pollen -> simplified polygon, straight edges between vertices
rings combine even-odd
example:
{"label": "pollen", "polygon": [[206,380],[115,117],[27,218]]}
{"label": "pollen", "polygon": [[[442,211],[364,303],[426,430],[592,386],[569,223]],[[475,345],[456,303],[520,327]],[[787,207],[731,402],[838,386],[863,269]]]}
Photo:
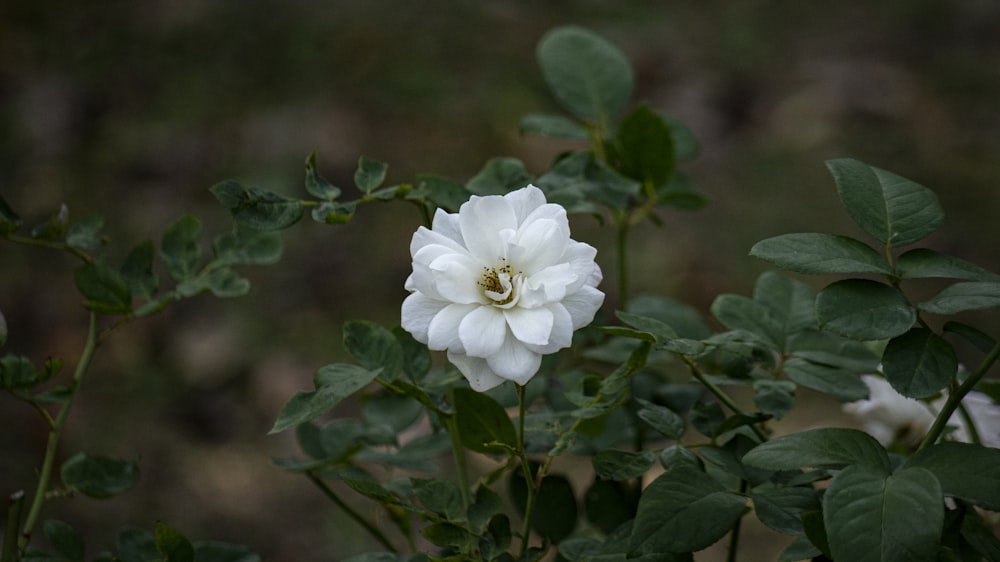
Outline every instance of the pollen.
{"label": "pollen", "polygon": [[501,265],[498,267],[490,267],[484,266],[481,277],[477,285],[483,289],[486,296],[493,301],[493,304],[498,306],[509,305],[515,300],[515,294],[513,281],[515,277],[521,274],[521,272],[515,272],[505,258],[501,258]]}

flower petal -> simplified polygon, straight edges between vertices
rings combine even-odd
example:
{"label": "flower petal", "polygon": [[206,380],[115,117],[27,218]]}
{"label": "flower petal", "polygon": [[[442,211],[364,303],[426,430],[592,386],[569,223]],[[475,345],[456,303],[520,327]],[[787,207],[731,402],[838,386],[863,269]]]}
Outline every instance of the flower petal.
{"label": "flower petal", "polygon": [[602,279],[602,273],[599,266],[594,260],[597,250],[590,245],[572,240],[570,240],[563,257],[563,261],[568,262],[573,270],[577,275],[576,282],[568,287],[568,291],[572,292],[581,286],[585,284],[592,286],[597,286]]}
{"label": "flower petal", "polygon": [[490,196],[480,197],[474,196],[461,206],[459,213],[459,222],[462,235],[470,254],[485,265],[495,264],[502,258],[506,257],[506,241],[510,238],[517,227],[517,220],[513,209],[508,201],[501,196]]}
{"label": "flower petal", "polygon": [[433,277],[434,291],[448,301],[467,304],[476,303],[482,304],[487,302],[487,298],[477,283],[482,274],[481,265],[465,253],[447,253],[437,257],[434,261],[429,264],[429,269]]}
{"label": "flower petal", "polygon": [[567,287],[573,285],[577,278],[569,264],[564,263],[549,267],[527,278],[522,289],[521,305],[529,308],[538,307],[548,303],[557,302],[563,299],[567,293]]}
{"label": "flower petal", "polygon": [[496,353],[501,349],[508,334],[507,325],[502,312],[497,308],[490,306],[480,306],[467,314],[462,320],[458,330],[465,354],[475,357],[487,357]]}
{"label": "flower petal", "polygon": [[435,213],[432,223],[432,230],[454,241],[464,248],[465,244],[460,230],[458,213],[448,213],[439,207]]}
{"label": "flower petal", "polygon": [[505,338],[503,346],[499,352],[486,358],[487,364],[496,375],[523,385],[527,383],[537,372],[541,363],[541,355],[530,350],[521,342],[515,338]]}
{"label": "flower petal", "polygon": [[568,295],[560,302],[566,309],[569,313],[572,320],[572,325],[574,330],[584,327],[592,321],[595,314],[603,303],[605,295],[599,290],[589,285],[585,285],[577,291]]}
{"label": "flower petal", "polygon": [[428,340],[428,328],[433,318],[449,303],[429,298],[422,293],[417,292],[409,295],[403,302],[401,312],[401,327],[407,331],[418,341],[426,344]]}
{"label": "flower petal", "polygon": [[572,337],[574,329],[571,316],[565,307],[559,303],[554,303],[545,308],[553,314],[553,324],[548,337],[548,342],[543,345],[535,345],[528,343],[527,346],[530,350],[544,355],[553,353],[559,350],[570,346],[572,342]]}
{"label": "flower petal", "polygon": [[503,196],[508,202],[514,211],[516,218],[516,224],[521,225],[532,212],[539,207],[547,204],[546,199],[542,191],[535,186],[530,184],[524,188],[507,193]]}
{"label": "flower petal", "polygon": [[531,275],[560,261],[565,251],[569,238],[568,228],[562,227],[557,221],[550,219],[542,219],[527,223],[520,229],[512,240],[509,254],[510,262],[526,275]]}
{"label": "flower petal", "polygon": [[481,392],[493,389],[507,380],[498,376],[489,368],[486,359],[450,352],[447,355],[449,361],[456,366],[463,375],[469,382],[472,389]]}
{"label": "flower petal", "polygon": [[439,244],[450,248],[456,252],[466,252],[465,247],[453,239],[438,232],[425,228],[427,227],[420,226],[411,238],[410,249],[411,256],[415,256],[420,249],[426,246],[434,244]]}
{"label": "flower petal", "polygon": [[464,304],[450,303],[432,318],[428,326],[428,348],[434,350],[448,350],[460,353],[465,351],[459,336],[459,326],[463,318],[479,306],[475,304]]}
{"label": "flower petal", "polygon": [[546,307],[534,308],[515,307],[502,312],[514,337],[527,344],[540,345],[546,345],[549,341],[554,321],[553,312]]}

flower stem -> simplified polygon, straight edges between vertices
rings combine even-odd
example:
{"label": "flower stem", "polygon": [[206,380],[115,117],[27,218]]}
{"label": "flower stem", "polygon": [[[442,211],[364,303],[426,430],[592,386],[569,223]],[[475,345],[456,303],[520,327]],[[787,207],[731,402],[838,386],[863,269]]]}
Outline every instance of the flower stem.
{"label": "flower stem", "polygon": [[330,499],[352,519],[361,526],[386,549],[393,553],[399,552],[396,548],[381,531],[340,498],[323,480],[312,471],[307,471],[306,474],[315,485]]}
{"label": "flower stem", "polygon": [[[470,491],[467,465],[465,453],[461,443],[460,428],[457,423],[456,415],[452,414],[450,415],[442,415],[441,418],[450,435],[454,458],[459,479],[464,512],[470,504]],[[449,394],[449,401],[454,405],[454,391],[452,387],[448,392]]]}
{"label": "flower stem", "polygon": [[519,406],[519,412],[517,442],[517,453],[521,460],[521,464],[526,486],[527,496],[523,525],[521,549],[519,558],[525,558],[529,544],[533,514],[537,497],[537,487],[539,480],[532,475],[531,470],[525,450],[525,432],[524,428],[525,422],[526,401],[524,387],[516,384]]}
{"label": "flower stem", "polygon": [[8,516],[0,562],[15,562],[17,559],[17,548],[18,542],[16,538],[18,535],[18,529],[25,496],[23,490],[19,490],[10,496],[10,504],[8,510]]}
{"label": "flower stem", "polygon": [[974,372],[956,389],[950,393],[945,403],[926,436],[919,446],[918,451],[923,449],[933,444],[939,439],[952,415],[959,406],[964,398],[975,386],[992,366],[1000,357],[1000,343],[997,343]]}
{"label": "flower stem", "polygon": [[54,425],[50,428],[45,455],[42,463],[37,486],[18,544],[21,552],[26,548],[32,533],[40,515],[51,478],[60,439],[74,399],[84,376],[89,368],[95,352],[99,344],[97,314],[91,311],[87,340],[70,384],[68,396],[57,416]]}
{"label": "flower stem", "polygon": [[[700,369],[689,357],[685,356],[684,359],[694,377],[714,395],[728,408],[735,414],[740,415],[746,415],[738,405],[724,392],[716,385],[706,378]],[[762,442],[767,441],[767,438],[754,423],[748,426]]]}

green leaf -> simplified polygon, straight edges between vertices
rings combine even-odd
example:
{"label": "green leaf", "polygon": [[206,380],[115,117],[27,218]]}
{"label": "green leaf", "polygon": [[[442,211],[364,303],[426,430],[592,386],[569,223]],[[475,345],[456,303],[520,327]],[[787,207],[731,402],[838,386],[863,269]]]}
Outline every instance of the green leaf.
{"label": "green leaf", "polygon": [[902,334],[909,330],[916,320],[916,312],[900,291],[894,288],[875,281],[859,279],[847,279],[830,284],[818,294],[816,303],[818,319],[821,327],[842,336],[862,341],[888,339]]}
{"label": "green leaf", "polygon": [[155,544],[157,549],[164,558],[164,562],[194,562],[194,548],[191,542],[176,529],[162,522],[158,522],[154,530]]}
{"label": "green leaf", "polygon": [[47,222],[38,225],[32,229],[31,236],[37,239],[54,241],[63,238],[67,230],[69,213],[65,204],[61,204],[59,211],[56,214],[49,218]]}
{"label": "green leaf", "polygon": [[960,336],[984,353],[988,353],[996,346],[996,341],[990,336],[979,329],[960,322],[952,321],[948,321],[942,328],[943,332],[948,332],[956,334]]}
{"label": "green leaf", "polygon": [[968,310],[977,310],[1000,306],[1000,282],[958,282],[944,289],[926,301],[922,302],[918,306],[921,310],[934,314],[952,314]]}
{"label": "green leaf", "polygon": [[127,284],[131,295],[138,298],[151,299],[157,292],[159,285],[159,279],[153,270],[153,263],[156,249],[151,241],[146,241],[133,248],[125,259],[120,269],[121,276]]}
{"label": "green leaf", "polygon": [[373,425],[386,425],[392,428],[397,433],[401,432],[417,421],[423,413],[423,406],[416,400],[408,396],[388,392],[384,392],[363,401],[361,416],[365,423]]}
{"label": "green leaf", "polygon": [[157,550],[154,535],[147,530],[131,527],[127,527],[120,530],[117,539],[117,550],[122,562],[149,562],[152,560],[162,559]]}
{"label": "green leaf", "polygon": [[639,401],[642,406],[637,413],[637,416],[666,438],[672,440],[678,440],[683,435],[685,428],[684,419],[679,415],[669,408],[648,402],[640,399]]}
{"label": "green leaf", "polygon": [[640,105],[623,119],[618,127],[616,138],[620,151],[617,169],[627,176],[655,189],[666,184],[674,174],[675,156],[670,127],[660,116],[644,105]]}
{"label": "green leaf", "polygon": [[77,288],[85,298],[84,305],[87,309],[106,314],[128,314],[131,310],[131,292],[126,281],[117,271],[102,263],[88,263],[75,270],[74,277]]}
{"label": "green leaf", "polygon": [[892,271],[885,258],[868,245],[849,237],[822,233],[797,233],[776,236],[756,243],[750,250],[750,255],[762,259],[787,270],[807,274],[879,273],[890,275]]}
{"label": "green leaf", "polygon": [[269,434],[273,434],[309,421],[330,410],[346,397],[350,396],[373,381],[379,374],[379,370],[368,370],[356,365],[336,363],[321,367],[313,377],[316,390],[308,392],[298,392],[285,404]]}
{"label": "green leaf", "polygon": [[341,195],[341,190],[331,184],[319,174],[317,167],[317,160],[316,153],[314,150],[305,161],[305,187],[308,193],[320,199],[331,201],[335,200]]}
{"label": "green leaf", "polygon": [[471,193],[483,196],[488,195],[502,195],[525,186],[531,182],[533,178],[526,170],[523,163],[518,159],[507,157],[497,157],[488,161],[480,171],[464,187]]}
{"label": "green leaf", "polygon": [[697,187],[688,175],[676,171],[667,183],[656,190],[656,198],[659,205],[672,207],[684,210],[701,210],[710,203],[709,197]]}
{"label": "green leaf", "polygon": [[580,118],[595,121],[605,129],[612,118],[622,112],[632,96],[634,85],[633,69],[625,55],[614,45],[591,31],[575,26],[564,26],[550,30],[538,44],[537,57],[544,78],[557,101],[567,110]]}
{"label": "green leaf", "polygon": [[430,370],[432,363],[430,353],[426,345],[422,344],[414,339],[410,333],[398,326],[391,331],[398,341],[403,353],[403,372],[413,381],[419,381],[423,379]]}
{"label": "green leaf", "polygon": [[454,390],[454,402],[455,414],[462,445],[471,450],[483,453],[504,453],[516,446],[516,432],[513,424],[504,408],[488,395],[464,387]]}
{"label": "green leaf", "polygon": [[354,180],[356,187],[363,193],[370,194],[385,182],[388,164],[378,161],[369,159],[363,156],[359,158],[358,167],[354,175]]}
{"label": "green leaf", "polygon": [[191,278],[196,275],[201,261],[201,249],[199,243],[202,230],[202,225],[199,219],[191,215],[185,215],[169,226],[162,236],[161,245],[162,257],[167,270],[171,277],[177,281],[181,281]]}
{"label": "green leaf", "polygon": [[688,465],[681,464],[662,475],[646,488],[641,497],[628,547],[630,558],[636,555],[660,552],[691,552],[703,549],[722,538],[742,515],[747,502],[743,497],[729,492],[710,476]]}
{"label": "green leaf", "polygon": [[75,489],[87,496],[95,498],[108,498],[123,493],[135,485],[138,481],[140,476],[138,464],[133,461],[127,461],[110,457],[89,455],[82,453],[78,453],[63,463],[61,469],[61,479],[65,485]]}
{"label": "green leaf", "polygon": [[[540,535],[553,543],[560,542],[571,534],[576,526],[578,518],[578,504],[570,481],[564,476],[557,474],[549,474],[542,481],[536,497],[535,511],[531,527]],[[509,486],[511,497],[519,514],[523,517],[526,506],[526,487],[523,475],[520,470],[512,472]],[[533,466],[532,474],[537,472]]]}
{"label": "green leaf", "polygon": [[798,562],[804,560],[813,560],[824,553],[813,544],[807,536],[800,535],[785,548],[780,555],[777,562]]}
{"label": "green leaf", "polygon": [[810,488],[798,487],[778,487],[756,486],[750,496],[754,506],[754,510],[759,520],[772,529],[781,533],[793,535],[799,535],[804,533],[801,516],[804,512],[820,510],[821,506],[816,491]]}
{"label": "green leaf", "polygon": [[32,387],[43,381],[34,363],[27,357],[8,354],[0,360],[0,388],[9,389],[23,389]]}
{"label": "green leaf", "polygon": [[833,559],[863,562],[917,562],[937,560],[944,517],[943,499],[939,482],[929,471],[918,468],[905,468],[892,475],[866,466],[850,466],[835,476],[824,496],[823,514]]}
{"label": "green leaf", "polygon": [[578,122],[561,115],[529,114],[522,117],[520,124],[520,134],[537,134],[551,137],[578,140],[589,140],[589,131]]}
{"label": "green leaf", "polygon": [[817,324],[815,308],[815,294],[813,290],[803,283],[789,278],[777,272],[769,271],[760,275],[755,284],[753,295],[753,299],[765,308],[782,333],[788,336],[809,328],[815,328]]}
{"label": "green leaf", "polygon": [[392,332],[373,322],[357,320],[345,322],[343,330],[343,343],[345,348],[362,367],[371,370],[381,369],[380,380],[390,382],[396,378],[402,369],[404,356],[402,347]]}
{"label": "green leaf", "polygon": [[790,379],[799,385],[831,395],[843,402],[850,402],[863,399],[868,397],[868,388],[856,373],[839,367],[826,365],[798,357],[792,357],[783,363],[783,370]]}
{"label": "green leaf", "polygon": [[958,362],[956,354],[951,344],[931,331],[923,328],[914,328],[905,334],[890,340],[883,353],[882,364],[886,378],[893,388],[901,394],[911,398],[929,398],[952,382],[958,370]]}
{"label": "green leaf", "polygon": [[43,531],[47,539],[58,552],[66,559],[73,562],[83,562],[85,554],[85,543],[83,538],[78,531],[68,524],[59,520],[49,519],[43,525]]}
{"label": "green leaf", "polygon": [[494,491],[485,484],[481,484],[476,491],[474,501],[469,507],[467,513],[467,518],[470,526],[474,532],[480,533],[486,528],[490,521],[494,516],[503,512],[504,506],[502,498]]}
{"label": "green leaf", "polygon": [[434,523],[420,530],[420,534],[429,541],[437,546],[444,547],[455,547],[461,552],[469,552],[476,546],[477,542],[475,536],[468,531],[457,525],[449,523]]}
{"label": "green leaf", "polygon": [[876,371],[880,360],[880,355],[876,353],[864,343],[842,337],[830,332],[813,330],[803,330],[790,338],[787,350],[794,357],[804,359],[811,362],[840,368],[858,374],[867,374]]}
{"label": "green leaf", "polygon": [[416,193],[423,193],[430,202],[439,207],[451,212],[457,212],[460,206],[469,199],[470,194],[462,184],[446,178],[425,174],[421,174],[416,177]]}
{"label": "green leaf", "polygon": [[897,261],[897,269],[902,279],[930,278],[950,278],[971,281],[997,281],[1000,276],[962,259],[928,249],[922,248],[915,248],[900,255]]}
{"label": "green leaf", "polygon": [[638,330],[654,336],[656,342],[663,344],[677,338],[676,332],[667,324],[657,319],[629,312],[619,311],[615,315],[626,324]]}
{"label": "green leaf", "polygon": [[908,468],[920,468],[930,471],[938,480],[945,495],[955,497],[981,506],[992,511],[1000,511],[1000,449],[955,442],[943,442],[922,449],[908,459],[904,466]]}
{"label": "green leaf", "polygon": [[426,508],[450,521],[457,521],[464,520],[465,515],[462,501],[462,493],[456,484],[448,480],[438,479],[425,480],[421,479],[411,479],[416,497]]}
{"label": "green leaf", "polygon": [[699,154],[701,149],[699,143],[692,130],[683,122],[673,117],[666,115],[661,115],[661,118],[668,124],[672,137],[672,142],[675,149],[676,156],[676,160],[681,161],[690,161],[695,159]]}
{"label": "green leaf", "polygon": [[509,547],[512,537],[509,519],[506,514],[501,513],[493,517],[488,526],[488,532],[480,538],[478,546],[482,555],[485,560],[493,560],[507,556],[507,550]]}
{"label": "green leaf", "polygon": [[68,246],[85,250],[93,249],[99,247],[103,242],[100,232],[104,224],[103,217],[99,216],[92,216],[73,224],[68,228],[66,236],[66,242]]}
{"label": "green leaf", "polygon": [[236,274],[231,268],[226,267],[212,270],[207,277],[208,285],[209,290],[216,296],[222,298],[232,298],[245,295],[250,291],[250,281]]}
{"label": "green leaf", "polygon": [[677,300],[657,295],[641,295],[629,300],[628,311],[642,316],[656,319],[668,325],[676,332],[679,337],[697,340],[708,338],[714,332],[698,311],[686,304]]}
{"label": "green leaf", "polygon": [[[595,159],[591,152],[577,152],[564,155],[557,159],[546,173],[535,181],[535,185],[546,191],[547,197],[552,201],[559,194],[568,192],[579,195],[583,195],[585,199],[617,209],[627,208],[642,189],[639,183],[622,175],[603,162]],[[573,208],[567,207],[572,213]]]}
{"label": "green leaf", "polygon": [[795,405],[795,384],[789,381],[765,379],[754,380],[753,386],[754,390],[754,403],[761,412],[778,419],[789,413]]}
{"label": "green leaf", "polygon": [[21,219],[13,210],[5,200],[0,195],[0,235],[4,235],[13,232],[19,228],[22,223]]}
{"label": "green leaf", "polygon": [[323,224],[335,225],[348,223],[353,218],[356,208],[355,202],[344,203],[330,202],[324,201],[312,210],[311,214],[313,221]]}
{"label": "green leaf", "polygon": [[943,223],[944,215],[936,194],[925,187],[900,176],[853,159],[844,158],[827,161],[827,166],[834,177],[839,197],[850,215],[860,227],[878,240],[894,247],[904,246],[919,241],[936,230]]}
{"label": "green leaf", "polygon": [[225,180],[213,186],[210,190],[225,208],[229,210],[237,224],[255,230],[281,230],[291,226],[300,220],[305,210],[301,200],[288,198],[277,194],[252,188],[246,188],[234,180]]}
{"label": "green leaf", "polygon": [[648,471],[656,461],[656,454],[652,451],[631,452],[606,449],[597,453],[592,460],[596,475],[600,478],[617,481],[627,480],[640,477]]}
{"label": "green leaf", "polygon": [[215,263],[226,266],[237,265],[264,265],[273,264],[280,260],[283,250],[283,244],[281,234],[275,231],[258,231],[237,227],[233,232],[221,235],[214,240],[213,249],[215,256]]}
{"label": "green leaf", "polygon": [[743,330],[757,336],[773,350],[781,350],[784,346],[784,333],[767,308],[759,302],[740,295],[724,294],[718,296],[711,305],[710,310],[715,317],[727,328],[731,330]]}
{"label": "green leaf", "polygon": [[194,550],[194,558],[195,562],[262,562],[261,556],[253,552],[244,546],[217,541],[198,541],[193,544]]}
{"label": "green leaf", "polygon": [[587,490],[583,498],[587,521],[593,524],[605,534],[609,534],[626,522],[634,518],[639,498],[628,483],[605,480],[596,480]]}
{"label": "green leaf", "polygon": [[747,453],[742,460],[745,464],[771,470],[793,470],[805,467],[836,467],[848,465],[861,465],[883,471],[887,474],[890,469],[889,457],[885,450],[873,437],[859,430],[840,428],[819,428],[782,436],[761,444]]}

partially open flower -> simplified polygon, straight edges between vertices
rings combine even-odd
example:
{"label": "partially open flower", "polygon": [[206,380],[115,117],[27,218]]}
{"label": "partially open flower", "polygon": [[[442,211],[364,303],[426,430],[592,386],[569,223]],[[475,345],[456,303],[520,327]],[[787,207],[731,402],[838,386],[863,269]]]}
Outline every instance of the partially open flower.
{"label": "partially open flower", "polygon": [[569,346],[573,332],[589,323],[605,297],[596,287],[602,278],[594,247],[571,239],[565,208],[547,203],[542,191],[531,185],[502,196],[471,197],[455,214],[437,210],[430,230],[421,226],[413,236],[410,247],[413,271],[404,285],[411,293],[402,304],[402,327],[431,349],[447,351],[447,356],[477,391],[488,390],[508,380],[524,385],[538,372],[542,356]]}

